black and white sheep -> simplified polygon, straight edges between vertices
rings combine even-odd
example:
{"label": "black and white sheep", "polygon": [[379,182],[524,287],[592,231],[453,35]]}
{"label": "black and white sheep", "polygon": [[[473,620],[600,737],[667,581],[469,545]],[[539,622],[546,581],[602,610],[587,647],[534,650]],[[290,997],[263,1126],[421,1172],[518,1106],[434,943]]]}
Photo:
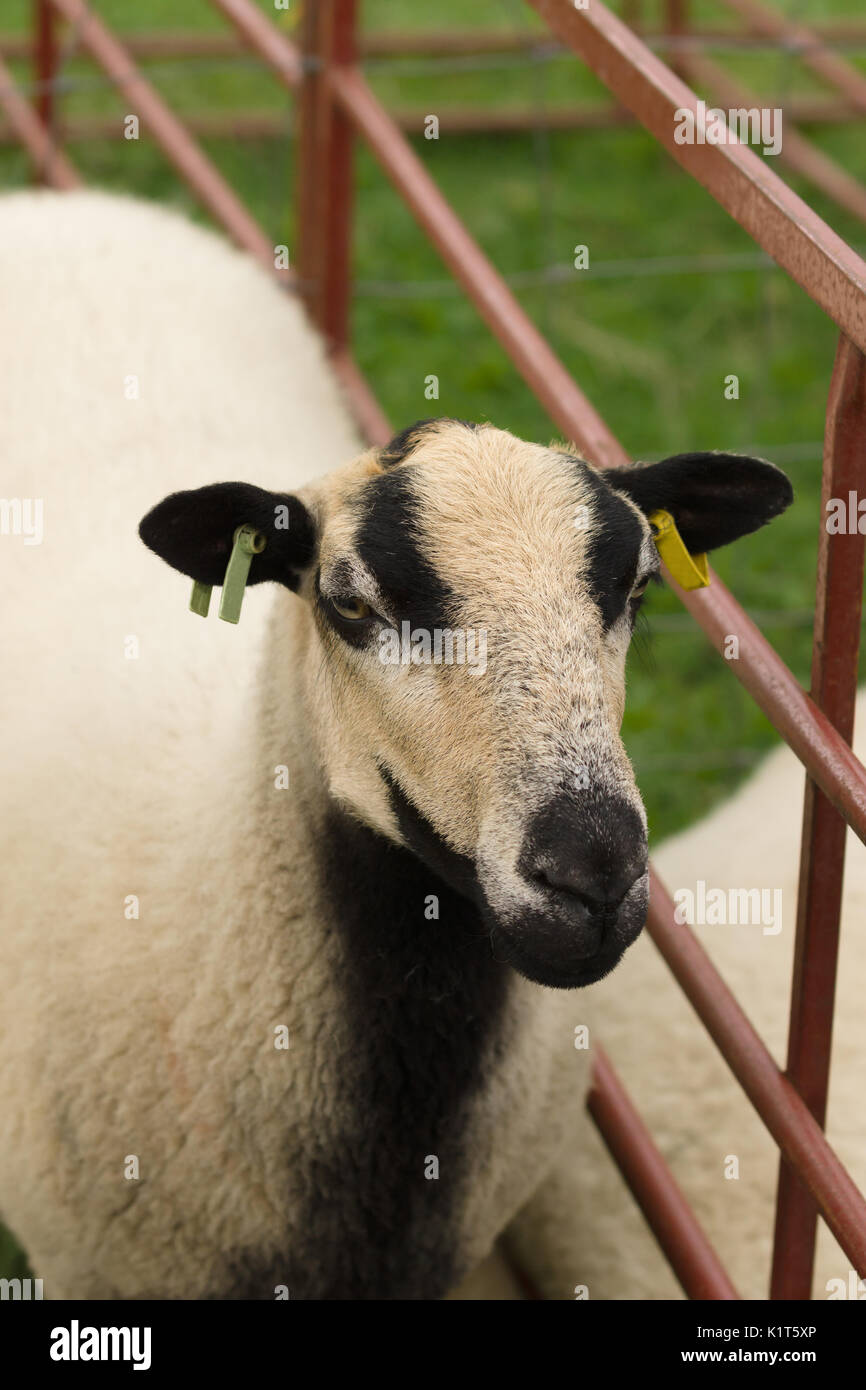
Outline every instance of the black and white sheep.
{"label": "black and white sheep", "polygon": [[[445,420],[413,427],[382,451],[361,449],[317,342],[297,306],[243,256],[168,211],[100,194],[25,193],[0,202],[0,420],[8,525],[0,543],[4,667],[0,711],[4,749],[0,1065],[0,1207],[52,1297],[429,1298],[444,1296],[481,1263],[580,1127],[586,1058],[573,1039],[586,1014],[583,986],[610,972],[642,926],[646,897],[646,820],[620,736],[626,654],[641,591],[659,563],[645,513],[668,508],[692,550],[711,549],[761,525],[790,501],[788,481],[767,463],[718,455],[687,456],[602,477],[566,450],[528,445],[502,430]],[[188,579],[220,583],[236,528],[247,522],[264,533],[266,548],[252,558],[251,584],[238,627],[188,613]],[[426,660],[424,644],[449,631],[458,659]]]}

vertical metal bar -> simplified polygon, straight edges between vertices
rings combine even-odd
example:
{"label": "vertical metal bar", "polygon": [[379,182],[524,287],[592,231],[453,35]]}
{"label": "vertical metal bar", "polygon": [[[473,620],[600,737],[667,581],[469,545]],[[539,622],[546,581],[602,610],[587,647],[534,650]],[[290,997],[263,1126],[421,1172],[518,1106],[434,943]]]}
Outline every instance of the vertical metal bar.
{"label": "vertical metal bar", "polygon": [[[665,0],[665,27],[667,35],[675,39],[681,39],[687,34],[689,22],[688,0]],[[685,78],[687,70],[683,49],[675,43],[668,50],[666,57],[668,67],[681,78]]]}
{"label": "vertical metal bar", "polygon": [[[56,113],[54,84],[57,74],[58,52],[57,18],[49,0],[33,0],[33,28],[32,69],[36,90],[36,111],[47,132],[52,133],[55,125]],[[33,173],[35,182],[48,184],[52,181],[44,162],[34,164]]]}
{"label": "vertical metal bar", "polygon": [[54,91],[52,85],[56,76],[58,52],[57,19],[50,0],[34,0],[33,76],[38,84],[36,106],[39,117],[48,128],[54,122]]}
{"label": "vertical metal bar", "polygon": [[[848,743],[853,735],[866,538],[859,532],[856,501],[866,494],[866,357],[842,334],[840,338],[829,395],[826,426],[811,693],[813,699]],[[846,823],[811,779],[806,778],[795,953],[786,1074],[822,1128],[826,1117],[845,849]],[[773,1299],[809,1299],[811,1292],[818,1211],[812,1198],[785,1159],[780,1162],[771,1293]],[[843,501],[848,524],[842,533],[830,534],[827,504],[831,498]]]}
{"label": "vertical metal bar", "polygon": [[297,257],[301,286],[312,316],[332,351],[342,351],[348,346],[351,279],[350,255],[353,182],[353,128],[345,112],[334,102],[326,71],[332,65],[352,65],[357,59],[357,0],[320,0],[319,4],[304,9],[302,42],[305,61],[299,105],[299,162],[298,185],[299,221]]}
{"label": "vertical metal bar", "polygon": [[[317,324],[321,322],[320,299],[322,280],[321,251],[322,206],[325,195],[321,125],[321,118],[325,97],[325,87],[321,67],[323,60],[323,22],[326,4],[303,5],[299,38],[303,67],[296,107],[296,142],[297,156],[296,183],[296,246],[295,261],[298,278],[298,289],[303,298],[312,321]],[[269,32],[268,51],[274,46]]]}

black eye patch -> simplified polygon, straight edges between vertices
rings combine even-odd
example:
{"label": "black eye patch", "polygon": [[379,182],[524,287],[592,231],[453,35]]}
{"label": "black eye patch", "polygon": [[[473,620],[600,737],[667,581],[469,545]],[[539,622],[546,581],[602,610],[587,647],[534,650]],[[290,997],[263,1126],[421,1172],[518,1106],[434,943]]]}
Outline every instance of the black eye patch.
{"label": "black eye patch", "polygon": [[645,533],[631,506],[620,497],[589,469],[584,467],[584,474],[592,489],[592,520],[588,543],[585,579],[589,592],[599,608],[605,633],[609,630],[626,609],[634,584]]}
{"label": "black eye patch", "polygon": [[437,571],[425,552],[419,522],[421,503],[413,489],[411,473],[405,468],[379,476],[368,484],[361,499],[361,513],[355,539],[358,557],[373,576],[386,604],[396,620],[408,620],[415,626],[431,631],[452,626],[449,616],[456,608],[454,597],[446,581]]}

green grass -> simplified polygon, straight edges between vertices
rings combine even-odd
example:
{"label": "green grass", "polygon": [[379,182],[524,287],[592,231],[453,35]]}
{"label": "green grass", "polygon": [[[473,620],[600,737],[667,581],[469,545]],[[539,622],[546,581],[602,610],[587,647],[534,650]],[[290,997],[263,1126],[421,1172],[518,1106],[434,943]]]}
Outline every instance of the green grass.
{"label": "green grass", "polygon": [[[590,273],[573,272],[562,282],[518,291],[519,299],[628,450],[646,459],[685,449],[752,447],[785,463],[798,495],[793,509],[769,529],[713,557],[716,567],[804,684],[808,684],[820,489],[820,442],[837,330],[798,287],[774,267],[706,273],[610,274],[614,261],[743,254],[755,249],[746,234],[639,128],[606,131],[416,140],[417,151],[484,249],[506,275],[571,263],[576,243],[590,247]],[[436,255],[365,149],[358,151],[354,267],[362,291],[382,281],[418,282],[396,298],[363,291],[354,301],[353,322],[357,358],[396,427],[431,412],[423,381],[432,372],[440,378],[439,413],[496,422],[526,437],[548,440],[556,431],[471,307],[453,288]],[[671,595],[664,590],[650,599],[648,629],[632,654],[626,732],[656,839],[683,826],[733,790],[757,756],[774,742],[774,731]],[[577,61],[566,57],[550,63],[454,72],[440,63],[425,72],[409,65],[370,68],[370,81],[385,102],[437,114],[452,104],[557,104],[600,100],[602,84]],[[254,60],[152,64],[149,74],[175,109],[274,108],[291,121],[289,100]],[[275,241],[293,240],[291,139],[204,144],[209,154]],[[72,146],[71,155],[88,181],[170,202],[206,221],[154,145],[116,139]],[[443,1],[432,9],[411,0],[367,0],[364,19],[369,28],[510,27],[535,20],[518,0]],[[222,20],[203,0],[139,0],[132,13],[126,0],[101,0],[95,7],[109,22],[127,30],[171,25],[220,29]],[[791,55],[725,52],[717,61],[764,95],[821,90]],[[866,146],[861,125],[818,126],[806,133],[853,175],[866,182]],[[866,247],[866,228],[772,160],[771,165],[853,246]],[[68,112],[123,116],[127,108],[108,86],[89,82],[63,98]],[[787,0],[783,8],[797,18],[856,16],[856,0]],[[17,187],[29,177],[20,152],[0,149],[0,186]],[[3,27],[24,26],[30,9],[25,0],[6,0]],[[94,77],[91,64],[72,58],[65,68],[72,83]],[[740,377],[740,400],[725,401],[722,382],[730,372]],[[718,27],[719,10],[712,0],[699,0],[695,12]],[[866,50],[845,55],[866,72]]]}

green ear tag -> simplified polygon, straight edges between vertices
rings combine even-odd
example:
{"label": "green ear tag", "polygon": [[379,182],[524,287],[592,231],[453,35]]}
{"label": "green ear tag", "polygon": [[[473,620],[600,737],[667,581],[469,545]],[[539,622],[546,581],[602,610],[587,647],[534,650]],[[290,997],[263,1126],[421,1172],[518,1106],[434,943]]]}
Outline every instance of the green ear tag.
{"label": "green ear tag", "polygon": [[224,577],[218,616],[223,620],[236,624],[239,620],[244,591],[253,557],[264,549],[266,544],[266,537],[249,523],[239,527],[234,534],[234,543]]}
{"label": "green ear tag", "polygon": [[191,611],[203,617],[207,617],[212,593],[212,586],[204,584],[198,581],[194,581],[189,607]]}

